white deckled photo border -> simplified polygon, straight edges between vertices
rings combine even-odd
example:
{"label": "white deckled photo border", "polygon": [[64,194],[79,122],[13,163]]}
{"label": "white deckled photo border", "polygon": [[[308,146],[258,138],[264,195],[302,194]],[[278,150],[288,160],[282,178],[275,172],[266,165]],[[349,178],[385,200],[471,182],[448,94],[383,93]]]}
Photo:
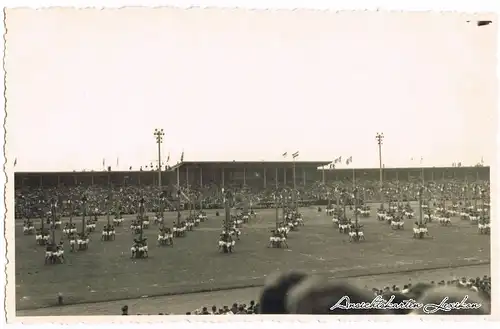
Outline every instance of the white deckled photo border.
{"label": "white deckled photo border", "polygon": [[[44,328],[65,324],[74,328],[78,325],[84,323],[85,327],[100,328],[116,326],[131,328],[146,324],[152,327],[160,326],[162,322],[173,327],[215,326],[220,327],[236,325],[249,328],[259,322],[266,326],[281,326],[291,328],[304,325],[349,327],[364,322],[371,321],[371,325],[384,327],[405,325],[420,326],[422,321],[438,326],[443,321],[453,321],[455,326],[469,326],[481,320],[481,326],[493,325],[486,320],[500,319],[500,304],[498,300],[500,293],[500,285],[495,284],[499,279],[498,262],[500,225],[493,225],[491,240],[492,255],[491,260],[491,275],[494,280],[492,295],[492,315],[488,317],[462,316],[403,317],[391,316],[297,316],[293,315],[281,316],[267,316],[257,315],[232,317],[214,316],[118,316],[61,317],[26,317],[20,318],[15,316],[14,255],[14,224],[12,211],[14,203],[14,186],[13,155],[8,148],[8,127],[6,123],[7,109],[2,114],[7,142],[3,142],[4,158],[4,175],[1,175],[1,184],[5,186],[1,193],[5,201],[5,220],[1,221],[0,228],[4,230],[4,238],[1,243],[1,251],[4,256],[5,274],[1,276],[5,289],[0,307],[4,308],[8,323],[16,327],[23,325],[34,324]],[[346,0],[341,1],[299,0],[253,0],[225,1],[221,0],[193,1],[165,1],[111,0],[107,1],[21,0],[2,1],[3,7],[30,7],[34,8],[68,6],[81,8],[90,7],[105,8],[103,7],[146,6],[150,7],[167,6],[185,8],[194,7],[221,7],[228,11],[232,8],[249,9],[291,9],[345,11],[356,10],[433,11],[450,11],[474,14],[479,12],[500,13],[498,1],[487,1],[417,0],[411,1],[391,0],[364,1]],[[497,128],[496,164],[491,163],[491,202],[495,210],[494,218],[500,218],[500,208],[497,204],[500,193],[497,170],[500,165],[500,147],[499,120]],[[8,109],[8,101],[3,97],[4,107]],[[497,76],[500,76],[500,66],[497,65]],[[2,25],[3,33],[6,26]]]}

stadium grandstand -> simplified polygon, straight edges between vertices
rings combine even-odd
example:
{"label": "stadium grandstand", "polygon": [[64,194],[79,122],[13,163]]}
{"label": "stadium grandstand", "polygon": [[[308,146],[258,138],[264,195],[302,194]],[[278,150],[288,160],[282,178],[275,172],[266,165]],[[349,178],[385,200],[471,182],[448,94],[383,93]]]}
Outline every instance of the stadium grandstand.
{"label": "stadium grandstand", "polygon": [[[298,186],[305,186],[317,182],[330,183],[356,180],[365,181],[379,181],[380,168],[344,168],[340,169],[329,167],[330,161],[283,161],[279,162],[249,161],[244,162],[238,161],[225,162],[211,161],[189,161],[179,163],[171,167],[165,168],[161,173],[161,181],[164,186],[172,185],[185,186],[202,186],[208,183],[213,183],[223,187],[229,184],[238,184],[260,188],[270,188],[276,185],[281,185],[293,186],[295,173],[295,181]],[[107,185],[112,184],[116,186],[139,185],[158,185],[159,177],[158,170],[114,171],[108,166],[108,170],[98,171],[48,172],[15,172],[15,188],[30,187],[41,187]],[[462,180],[466,181],[489,180],[490,168],[486,167],[435,167],[383,168],[383,181],[395,180],[402,181],[422,180],[431,181],[443,179]]]}

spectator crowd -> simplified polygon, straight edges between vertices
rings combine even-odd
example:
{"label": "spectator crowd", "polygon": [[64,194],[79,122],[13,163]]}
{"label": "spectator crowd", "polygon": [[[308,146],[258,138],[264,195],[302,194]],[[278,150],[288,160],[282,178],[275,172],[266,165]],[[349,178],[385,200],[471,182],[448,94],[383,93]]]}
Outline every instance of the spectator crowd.
{"label": "spectator crowd", "polygon": [[[83,212],[82,197],[86,196],[88,209],[93,213],[103,214],[106,210],[106,199],[111,196],[114,208],[118,207],[121,213],[128,214],[134,214],[137,208],[138,200],[144,198],[148,211],[155,212],[160,208],[160,198],[163,194],[162,206],[166,211],[176,209],[179,201],[182,209],[188,198],[192,200],[196,209],[201,206],[205,209],[219,209],[223,207],[223,194],[220,186],[212,183],[202,186],[182,186],[178,189],[174,186],[166,186],[162,188],[155,186],[135,186],[131,185],[114,187],[102,186],[60,186],[56,188],[52,187],[25,187],[16,190],[15,200],[16,210],[16,218],[28,217],[33,218],[42,216],[48,209],[51,201],[57,201],[60,211],[65,216],[71,211],[77,216]],[[286,188],[279,191],[282,197],[292,198],[292,193],[299,204],[303,206],[318,205],[326,205],[330,202],[334,202],[342,191],[351,191],[353,187],[352,183],[343,181],[326,184],[318,182],[304,186],[298,186],[295,191]],[[489,194],[489,182],[479,182],[467,183],[463,181],[448,180],[440,182],[425,182],[425,188],[426,198],[443,198],[447,200],[457,201],[465,198],[476,199]],[[233,191],[235,204],[253,208],[262,208],[273,207],[276,188],[259,189],[237,184],[230,184],[224,187]],[[392,200],[408,201],[417,199],[421,182],[412,182],[389,181],[384,183],[383,191],[385,200]],[[367,181],[358,181],[356,187],[359,192],[359,198],[365,202],[373,202],[380,201],[380,187],[379,182]],[[180,190],[182,197],[177,196]]]}
{"label": "spectator crowd", "polygon": [[[186,312],[186,315],[236,315],[259,314],[346,314],[396,314],[477,315],[486,315],[491,313],[491,277],[487,276],[472,278],[463,277],[458,279],[424,282],[414,284],[409,283],[401,287],[394,285],[381,288],[361,289],[344,281],[330,282],[318,276],[309,276],[303,273],[292,272],[271,276],[262,290],[258,302],[251,300],[248,304],[235,302],[221,307],[216,305],[203,306],[195,310]],[[133,311],[126,304],[122,309],[122,315],[133,315]],[[167,315],[170,313],[159,313],[159,315]]]}

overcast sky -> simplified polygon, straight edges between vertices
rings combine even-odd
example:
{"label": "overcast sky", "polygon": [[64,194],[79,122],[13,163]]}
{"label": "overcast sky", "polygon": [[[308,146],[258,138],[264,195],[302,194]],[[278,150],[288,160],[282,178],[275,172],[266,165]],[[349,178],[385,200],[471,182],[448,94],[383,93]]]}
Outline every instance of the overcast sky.
{"label": "overcast sky", "polygon": [[191,9],[45,10],[16,9],[7,11],[7,145],[10,164],[17,158],[16,170],[100,170],[104,159],[115,169],[137,168],[157,158],[154,128],[164,128],[163,162],[170,152],[170,164],[177,162],[184,149],[184,160],[282,160],[281,153],[300,151],[300,160],[330,160],[352,156],[354,167],[378,167],[377,132],[384,132],[383,161],[387,167],[419,165],[422,156],[424,166],[447,166],[460,161],[465,165],[474,165],[483,157],[486,165],[494,161],[494,145],[496,124],[495,45],[495,26],[481,28],[465,22],[469,17],[452,14],[412,13],[343,13],[304,11],[232,11]]}

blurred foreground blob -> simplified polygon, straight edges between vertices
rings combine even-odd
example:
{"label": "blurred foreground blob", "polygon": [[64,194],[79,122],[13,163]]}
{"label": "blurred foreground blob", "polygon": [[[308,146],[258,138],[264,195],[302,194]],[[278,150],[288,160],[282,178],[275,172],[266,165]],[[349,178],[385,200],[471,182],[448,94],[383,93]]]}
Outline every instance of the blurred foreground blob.
{"label": "blurred foreground blob", "polygon": [[353,314],[366,315],[393,314],[466,315],[489,315],[491,308],[488,296],[472,289],[468,285],[460,286],[450,286],[421,283],[415,285],[403,293],[397,289],[374,293],[343,280],[331,280],[327,277],[307,275],[299,272],[274,274],[269,277],[261,294],[260,303],[262,314],[334,314],[346,315]]}
{"label": "blurred foreground blob", "polygon": [[344,281],[336,281],[330,282],[325,278],[319,277],[309,277],[293,287],[290,291],[287,297],[287,307],[288,313],[297,314],[379,314],[390,314],[390,311],[371,307],[363,307],[351,308],[347,305],[358,303],[371,303],[374,297],[370,292],[361,289]]}
{"label": "blurred foreground blob", "polygon": [[285,314],[289,313],[286,308],[286,299],[288,294],[291,289],[305,279],[307,275],[300,272],[291,272],[287,273],[278,273],[270,275],[267,279],[263,290],[260,297],[260,314]]}

